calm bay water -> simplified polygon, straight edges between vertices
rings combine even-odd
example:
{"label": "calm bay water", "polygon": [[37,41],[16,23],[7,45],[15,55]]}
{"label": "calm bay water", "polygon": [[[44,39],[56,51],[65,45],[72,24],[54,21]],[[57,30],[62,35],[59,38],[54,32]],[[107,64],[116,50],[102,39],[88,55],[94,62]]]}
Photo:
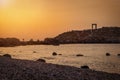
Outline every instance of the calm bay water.
{"label": "calm bay water", "polygon": [[[120,56],[117,56],[117,54],[120,54],[120,44],[68,44],[66,45],[55,46],[49,45],[38,45],[26,46],[10,47],[0,47],[0,55],[7,54],[5,53],[11,54],[13,58],[22,59],[32,60],[36,60],[40,58],[44,59],[48,62],[47,63],[61,64],[64,65],[68,65],[72,66],[79,67],[83,65],[87,65],[92,69],[99,71],[103,71],[111,73],[119,73],[120,75]],[[58,52],[56,53],[61,54],[63,55],[52,56],[53,51],[54,52]],[[85,56],[80,57],[76,57],[76,54],[82,54]],[[107,56],[105,55],[108,51],[111,55],[112,56]],[[36,53],[33,52],[35,51]]]}

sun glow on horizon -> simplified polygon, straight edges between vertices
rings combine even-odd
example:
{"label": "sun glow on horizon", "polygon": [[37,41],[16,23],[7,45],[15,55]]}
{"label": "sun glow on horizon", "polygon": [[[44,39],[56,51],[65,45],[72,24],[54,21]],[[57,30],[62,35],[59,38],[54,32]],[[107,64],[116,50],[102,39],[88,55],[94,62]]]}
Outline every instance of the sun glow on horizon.
{"label": "sun glow on horizon", "polygon": [[6,8],[14,4],[15,2],[15,0],[0,0],[0,7],[2,8]]}

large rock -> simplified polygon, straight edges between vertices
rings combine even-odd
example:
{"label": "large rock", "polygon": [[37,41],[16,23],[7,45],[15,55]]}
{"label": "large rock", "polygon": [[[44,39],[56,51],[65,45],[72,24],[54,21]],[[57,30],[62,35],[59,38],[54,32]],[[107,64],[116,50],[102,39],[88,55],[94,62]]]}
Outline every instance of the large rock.
{"label": "large rock", "polygon": [[53,52],[52,55],[55,56],[58,54],[55,52]]}
{"label": "large rock", "polygon": [[43,59],[39,59],[36,61],[43,62],[45,63],[46,61]]}
{"label": "large rock", "polygon": [[82,54],[78,54],[75,56],[79,57],[80,56],[85,56]]}
{"label": "large rock", "polygon": [[9,54],[4,54],[3,57],[11,58],[11,55]]}
{"label": "large rock", "polygon": [[120,56],[120,54],[116,54],[119,56]]}
{"label": "large rock", "polygon": [[110,56],[110,53],[106,53],[106,56]]}
{"label": "large rock", "polygon": [[57,55],[61,55],[63,54],[59,54]]}
{"label": "large rock", "polygon": [[89,66],[85,65],[80,67],[82,68],[80,69],[89,69]]}

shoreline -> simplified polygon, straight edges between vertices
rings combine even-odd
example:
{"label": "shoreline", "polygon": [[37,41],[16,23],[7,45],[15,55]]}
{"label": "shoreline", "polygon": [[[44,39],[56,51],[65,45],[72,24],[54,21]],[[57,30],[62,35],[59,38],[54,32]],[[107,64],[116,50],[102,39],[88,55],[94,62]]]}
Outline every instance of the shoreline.
{"label": "shoreline", "polygon": [[0,46],[0,48],[5,47],[13,47],[26,46],[31,46],[44,45],[50,45],[55,46],[66,45],[73,44],[71,45],[78,44],[118,44],[119,46],[120,43],[62,43],[58,45],[48,44],[38,44],[28,45],[24,45],[12,46]]}
{"label": "shoreline", "polygon": [[56,64],[48,63],[43,63],[43,62],[27,60],[13,59],[5,57],[0,57],[0,79],[3,80],[120,80],[120,74],[114,73],[109,73],[100,71],[96,71],[89,69],[83,69],[71,66],[60,65]]}

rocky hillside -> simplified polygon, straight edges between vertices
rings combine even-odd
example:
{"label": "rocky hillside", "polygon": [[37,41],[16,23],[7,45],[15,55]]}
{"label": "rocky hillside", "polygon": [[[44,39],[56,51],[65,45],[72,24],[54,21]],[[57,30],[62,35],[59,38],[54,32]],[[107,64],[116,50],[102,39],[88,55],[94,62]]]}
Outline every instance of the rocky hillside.
{"label": "rocky hillside", "polygon": [[60,42],[58,43],[64,43],[62,44],[71,43],[120,43],[120,27],[103,27],[101,28],[92,30],[90,29],[88,30],[74,31],[65,32],[59,35],[54,38],[56,40]]}

